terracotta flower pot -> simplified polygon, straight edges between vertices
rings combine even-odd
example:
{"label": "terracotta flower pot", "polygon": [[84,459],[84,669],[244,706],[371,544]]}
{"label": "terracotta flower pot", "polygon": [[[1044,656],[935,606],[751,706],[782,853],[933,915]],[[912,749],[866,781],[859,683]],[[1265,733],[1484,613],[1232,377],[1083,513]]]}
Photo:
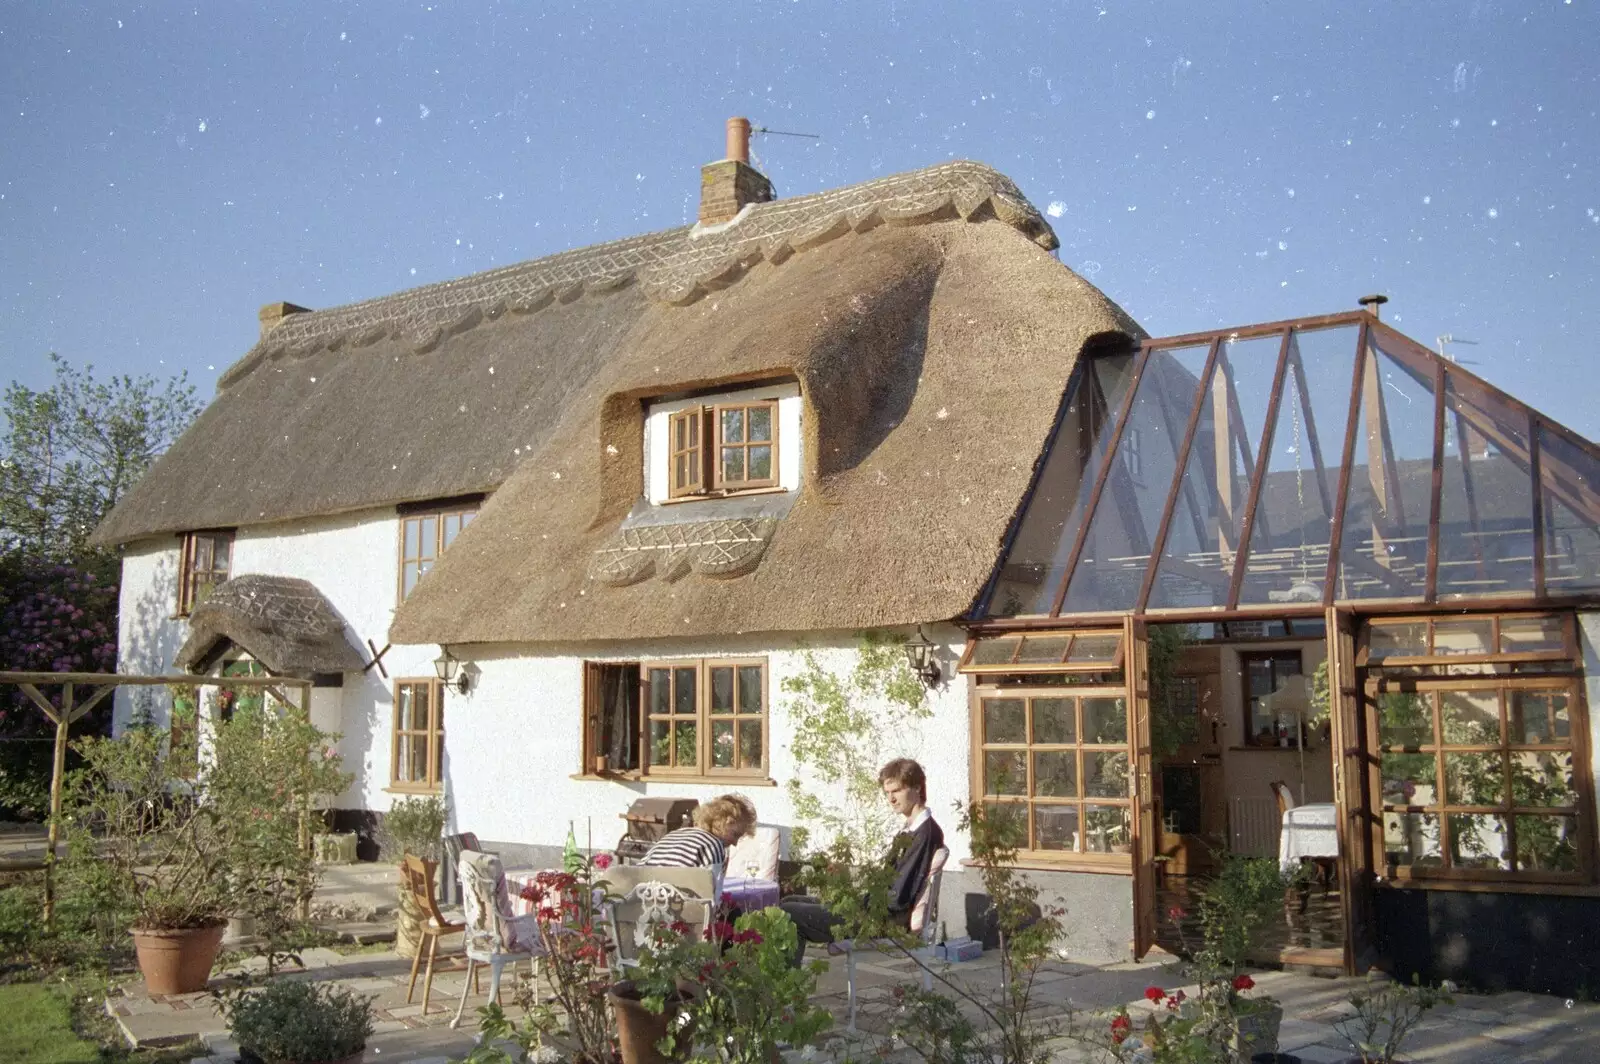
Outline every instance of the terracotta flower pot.
{"label": "terracotta flower pot", "polygon": [[205,988],[220,948],[226,923],[208,927],[174,930],[136,930],[132,932],[139,966],[149,994],[173,995],[197,992]]}
{"label": "terracotta flower pot", "polygon": [[617,1023],[619,1050],[623,1064],[669,1064],[674,1059],[661,1054],[656,1045],[667,1033],[675,1014],[671,1008],[659,1015],[647,1009],[640,1000],[612,992],[607,996]]}

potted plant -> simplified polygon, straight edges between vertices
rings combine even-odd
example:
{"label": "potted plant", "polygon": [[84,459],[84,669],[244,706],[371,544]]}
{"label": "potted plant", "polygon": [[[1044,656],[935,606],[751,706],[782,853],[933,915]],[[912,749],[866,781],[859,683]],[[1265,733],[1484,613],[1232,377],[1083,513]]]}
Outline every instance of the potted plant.
{"label": "potted plant", "polygon": [[[555,1001],[534,1004],[527,1030],[509,1035],[526,1041],[529,1035],[564,1041],[575,1064],[609,1064],[616,1059],[616,1041],[607,993],[614,979],[606,964],[611,945],[604,927],[602,907],[607,898],[606,885],[599,876],[612,860],[606,853],[591,858],[576,854],[570,863],[573,871],[541,871],[520,895],[533,904],[543,950],[544,968]],[[483,1034],[505,1021],[494,1006],[484,1012]]]}
{"label": "potted plant", "polygon": [[1448,1004],[1452,1001],[1443,990],[1415,983],[1407,986],[1379,976],[1372,976],[1367,990],[1352,994],[1349,999],[1355,1010],[1354,1014],[1334,1023],[1335,1029],[1350,1042],[1359,1055],[1348,1059],[1344,1064],[1394,1064],[1403,1041],[1428,1010],[1440,1003]]}
{"label": "potted plant", "polygon": [[227,825],[165,750],[166,733],[146,720],[135,723],[118,738],[90,737],[76,744],[84,764],[68,781],[66,799],[68,834],[68,887],[116,927],[129,929],[147,987],[151,994],[180,994],[203,990],[218,953],[229,916],[239,907],[227,866]]}
{"label": "potted plant", "polygon": [[259,989],[245,989],[223,998],[221,1009],[231,1035],[240,1048],[240,1059],[247,1064],[355,1064],[363,1059],[366,1045],[374,1030],[371,999],[336,986],[278,979]]}
{"label": "potted plant", "polygon": [[[437,861],[441,855],[443,834],[448,818],[448,805],[440,796],[403,797],[395,802],[381,820],[385,857],[399,864],[407,853],[429,861]],[[409,957],[415,955],[421,936],[421,928],[426,917],[417,906],[402,876],[399,883],[395,949],[400,956]]]}
{"label": "potted plant", "polygon": [[[693,938],[687,923],[651,924],[649,944],[641,948],[630,978],[612,985],[607,996],[616,1022],[619,1048],[623,1064],[663,1064],[666,1060],[681,1059],[689,1046],[688,1032],[674,1028],[680,1021],[691,1022],[685,1007],[690,991],[705,965],[716,963],[715,948],[706,940]],[[670,1050],[664,1053],[660,1045],[670,1032],[676,1034]]]}

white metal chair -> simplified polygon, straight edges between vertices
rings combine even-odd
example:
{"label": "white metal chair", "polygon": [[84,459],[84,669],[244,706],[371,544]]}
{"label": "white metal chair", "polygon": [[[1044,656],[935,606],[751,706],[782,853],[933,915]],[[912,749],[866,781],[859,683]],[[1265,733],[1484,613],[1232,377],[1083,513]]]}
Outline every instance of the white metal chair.
{"label": "white metal chair", "polygon": [[715,869],[705,868],[631,866],[613,867],[606,872],[605,879],[615,900],[608,904],[606,912],[615,964],[621,969],[636,966],[639,948],[649,943],[649,929],[653,924],[680,920],[689,926],[691,935],[698,938],[713,921],[717,900],[714,884]]}
{"label": "white metal chair", "polygon": [[[924,991],[931,991],[933,986],[932,976],[927,966],[933,961],[938,924],[938,902],[942,873],[949,857],[949,849],[941,848],[932,857],[928,880],[910,914],[908,929],[919,938],[921,945],[907,952],[920,963],[920,979]],[[848,1016],[847,1030],[856,1031],[858,1000],[856,980],[856,952],[861,949],[882,949],[884,943],[873,941],[860,943],[850,940],[843,940],[828,945],[829,954],[846,956]]]}
{"label": "white metal chair", "polygon": [[477,985],[477,965],[488,965],[491,975],[489,1000],[498,1003],[503,968],[522,959],[529,959],[535,970],[535,1000],[538,1000],[537,968],[543,949],[535,915],[516,916],[512,913],[506,880],[499,857],[493,854],[464,850],[459,853],[458,873],[466,922],[465,949],[468,963],[458,1008],[449,1026],[454,1028],[460,1025],[469,988]]}

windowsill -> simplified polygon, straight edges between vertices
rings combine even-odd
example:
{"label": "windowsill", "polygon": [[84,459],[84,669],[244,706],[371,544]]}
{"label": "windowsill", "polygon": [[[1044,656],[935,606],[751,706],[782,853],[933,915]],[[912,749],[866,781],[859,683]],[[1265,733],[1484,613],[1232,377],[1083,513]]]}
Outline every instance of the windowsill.
{"label": "windowsill", "polygon": [[414,786],[392,783],[383,789],[385,793],[413,796],[427,796],[438,795],[442,793],[442,786]]}
{"label": "windowsill", "polygon": [[576,773],[569,776],[573,781],[622,783],[629,784],[686,784],[716,786],[723,785],[735,785],[751,787],[778,787],[777,782],[769,777],[741,775],[651,775],[634,772],[602,773]]}
{"label": "windowsill", "polygon": [[658,505],[674,505],[695,502],[709,502],[763,495],[782,494],[790,490],[780,485],[734,491],[680,495],[661,499]]}
{"label": "windowsill", "polygon": [[[1009,866],[1021,870],[1044,871],[1065,871],[1124,876],[1133,875],[1132,854],[1064,854],[1060,856],[1045,856],[1034,853],[1021,855]],[[981,864],[970,858],[959,861],[963,868],[978,868]]]}

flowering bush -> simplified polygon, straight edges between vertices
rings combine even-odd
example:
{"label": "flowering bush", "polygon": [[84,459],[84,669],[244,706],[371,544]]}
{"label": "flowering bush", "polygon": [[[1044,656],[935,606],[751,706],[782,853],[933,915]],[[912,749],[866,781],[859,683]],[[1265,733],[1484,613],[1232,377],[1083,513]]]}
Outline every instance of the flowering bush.
{"label": "flowering bush", "polygon": [[605,966],[611,943],[601,920],[601,907],[607,899],[605,885],[596,874],[603,870],[596,858],[577,861],[575,871],[542,871],[520,894],[533,905],[545,956],[545,969],[557,1008],[541,1003],[530,1009],[532,1027],[541,1034],[564,1031],[571,1040],[574,1060],[582,1064],[609,1064],[618,1059],[618,1049],[606,995],[613,981]]}

